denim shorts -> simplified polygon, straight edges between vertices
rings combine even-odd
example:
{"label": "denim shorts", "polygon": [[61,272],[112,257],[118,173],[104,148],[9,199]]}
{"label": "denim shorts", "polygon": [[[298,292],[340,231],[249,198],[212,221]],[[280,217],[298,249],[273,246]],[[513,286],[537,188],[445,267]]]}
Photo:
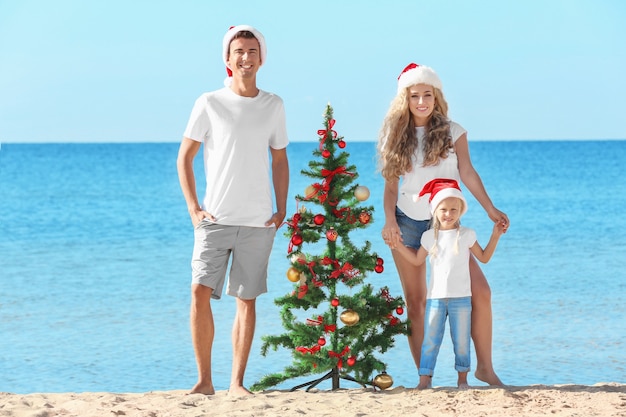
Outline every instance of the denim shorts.
{"label": "denim shorts", "polygon": [[424,232],[430,228],[431,220],[414,220],[409,217],[396,206],[396,220],[402,234],[403,244],[408,247],[415,249],[419,249],[421,245],[421,237]]}

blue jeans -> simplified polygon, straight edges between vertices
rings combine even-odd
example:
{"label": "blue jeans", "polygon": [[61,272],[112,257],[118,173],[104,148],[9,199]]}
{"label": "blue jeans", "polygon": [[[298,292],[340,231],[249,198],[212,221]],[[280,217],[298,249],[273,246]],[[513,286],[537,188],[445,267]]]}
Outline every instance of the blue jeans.
{"label": "blue jeans", "polygon": [[422,346],[419,375],[433,375],[438,353],[441,345],[445,328],[446,318],[449,317],[450,325],[450,334],[452,339],[455,356],[455,371],[460,372],[470,372],[470,344],[471,322],[471,297],[460,297],[458,298],[428,299],[426,304],[424,339]]}

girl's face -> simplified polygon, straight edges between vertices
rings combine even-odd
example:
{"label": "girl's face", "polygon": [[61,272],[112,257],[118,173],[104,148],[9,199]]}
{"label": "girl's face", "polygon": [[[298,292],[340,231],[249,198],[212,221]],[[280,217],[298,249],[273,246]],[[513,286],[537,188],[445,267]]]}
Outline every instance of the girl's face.
{"label": "girl's face", "polygon": [[460,199],[455,197],[448,197],[441,201],[437,207],[435,213],[440,225],[440,230],[450,230],[456,228],[461,215],[462,203]]}
{"label": "girl's face", "polygon": [[418,84],[408,88],[409,109],[413,117],[414,122],[416,126],[424,126],[434,111],[435,104],[434,87],[426,84]]}

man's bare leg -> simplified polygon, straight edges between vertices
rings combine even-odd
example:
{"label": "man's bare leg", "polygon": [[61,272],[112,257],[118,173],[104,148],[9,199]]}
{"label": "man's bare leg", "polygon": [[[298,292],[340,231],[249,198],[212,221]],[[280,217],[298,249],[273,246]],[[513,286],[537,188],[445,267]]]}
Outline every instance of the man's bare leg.
{"label": "man's bare leg", "polygon": [[243,381],[248,359],[252,344],[255,330],[256,318],[256,311],[255,307],[256,299],[246,300],[236,298],[237,309],[232,331],[233,357],[231,380],[229,391],[229,395],[240,396],[253,394],[243,386]]}
{"label": "man's bare leg", "polygon": [[197,284],[192,284],[192,296],[190,312],[190,323],[192,339],[196,360],[198,372],[198,380],[196,384],[189,393],[199,393],[207,395],[211,395],[215,394],[211,373],[211,354],[215,331],[213,317],[210,302],[213,290],[211,288]]}

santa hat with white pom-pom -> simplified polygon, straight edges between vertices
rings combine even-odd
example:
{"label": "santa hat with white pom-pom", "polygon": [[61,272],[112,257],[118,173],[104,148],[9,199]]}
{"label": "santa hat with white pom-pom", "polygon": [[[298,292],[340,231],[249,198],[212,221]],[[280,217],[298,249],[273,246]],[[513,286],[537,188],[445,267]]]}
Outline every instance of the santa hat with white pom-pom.
{"label": "santa hat with white pom-pom", "polygon": [[430,85],[442,91],[442,82],[434,70],[427,66],[411,63],[405,67],[398,78],[398,94],[408,87],[419,84],[425,84]]}
{"label": "santa hat with white pom-pom", "polygon": [[226,66],[227,77],[224,81],[224,86],[230,86],[232,82],[232,71],[228,64],[228,60],[231,42],[237,33],[244,31],[248,31],[252,33],[259,43],[260,49],[260,59],[261,65],[265,63],[267,53],[265,40],[262,34],[252,26],[246,25],[231,26],[230,28],[224,36],[223,41],[223,61]]}
{"label": "santa hat with white pom-pom", "polygon": [[464,215],[467,210],[467,202],[462,193],[457,181],[452,179],[437,178],[427,183],[423,188],[419,194],[420,198],[426,194],[430,194],[429,200],[431,209],[431,214],[434,214],[438,205],[446,198],[453,197],[460,199],[463,203],[460,215]]}

